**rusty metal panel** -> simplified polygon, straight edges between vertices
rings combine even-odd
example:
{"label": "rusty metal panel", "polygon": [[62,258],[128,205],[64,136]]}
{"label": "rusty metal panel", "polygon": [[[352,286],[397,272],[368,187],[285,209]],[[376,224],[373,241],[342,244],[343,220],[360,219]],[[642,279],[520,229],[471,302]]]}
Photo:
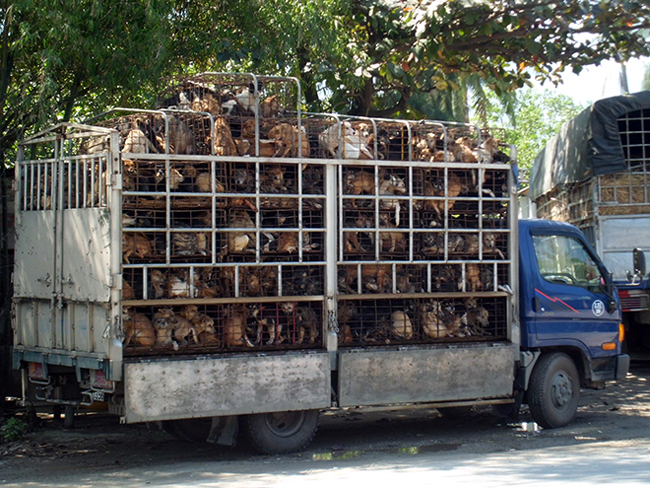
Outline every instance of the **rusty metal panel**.
{"label": "rusty metal panel", "polygon": [[55,234],[54,229],[55,213],[51,211],[42,211],[38,212],[21,212],[17,215],[16,224],[16,240],[14,278],[14,296],[36,298],[51,299],[53,290],[54,256],[54,242]]}
{"label": "rusty metal panel", "polygon": [[466,400],[504,397],[512,394],[514,377],[515,346],[511,344],[490,345],[492,344],[445,348],[420,348],[407,350],[341,351],[339,359],[339,398],[341,407],[369,405]]}
{"label": "rusty metal panel", "polygon": [[89,208],[85,209],[69,209],[64,211],[63,261],[62,274],[62,293],[64,298],[79,301],[108,302],[110,298],[111,249],[110,228],[110,214],[107,208]]}
{"label": "rusty metal panel", "polygon": [[325,408],[330,406],[330,365],[329,354],[325,352],[269,355],[175,360],[145,361],[124,364],[125,392],[125,416],[127,423],[159,420]]}

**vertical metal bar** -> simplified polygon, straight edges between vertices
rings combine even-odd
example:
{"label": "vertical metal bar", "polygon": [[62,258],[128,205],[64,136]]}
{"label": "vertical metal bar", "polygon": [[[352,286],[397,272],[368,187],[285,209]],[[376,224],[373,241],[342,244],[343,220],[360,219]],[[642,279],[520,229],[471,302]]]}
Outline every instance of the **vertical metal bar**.
{"label": "vertical metal bar", "polygon": [[519,289],[517,285],[519,261],[518,258],[518,211],[517,185],[514,174],[514,169],[517,164],[517,157],[516,148],[513,144],[510,151],[511,169],[508,176],[510,200],[508,208],[508,220],[510,232],[509,238],[508,259],[509,274],[508,279],[513,294],[506,299],[511,303],[507,310],[507,322],[508,326],[507,335],[515,346],[517,355],[519,354],[519,348],[521,339],[519,301]]}
{"label": "vertical metal bar", "polygon": [[[123,254],[122,243],[122,174],[119,143],[119,133],[115,130],[109,135],[109,149],[106,161],[106,168],[107,180],[110,174],[110,196],[106,195],[107,205],[110,210],[110,235],[112,253],[110,257],[111,269],[111,277],[113,277],[113,285],[111,289],[111,305],[107,330],[111,330],[112,334],[103,334],[105,345],[110,361],[110,369],[107,380],[118,381],[122,379],[122,367],[123,349],[121,343],[123,336],[122,309],[122,295],[123,273],[122,258]],[[114,338],[118,339],[119,343],[115,342]]]}
{"label": "vertical metal bar", "polygon": [[[326,332],[326,347],[330,354],[332,370],[336,367],[336,356],[335,352],[338,348],[338,338],[335,331],[332,327],[336,322],[338,301],[337,296],[338,278],[337,263],[337,244],[339,240],[338,234],[334,232],[325,232],[325,292],[324,315],[329,319],[325,321]],[[333,229],[342,226],[342,223],[337,221],[338,212],[337,205],[339,201],[337,197],[337,163],[327,163],[324,169],[325,175],[325,183],[324,187],[325,197],[325,229]]]}
{"label": "vertical metal bar", "polygon": [[[32,210],[41,210],[45,209],[46,205],[46,190],[40,187],[45,186],[45,182],[42,182],[41,171],[41,164],[37,163],[36,165],[30,164],[31,181],[29,187],[32,194],[32,207],[34,207],[33,201],[36,201],[36,206]],[[34,199],[33,191],[34,185],[34,171],[35,165],[37,174],[36,179],[36,199]]]}

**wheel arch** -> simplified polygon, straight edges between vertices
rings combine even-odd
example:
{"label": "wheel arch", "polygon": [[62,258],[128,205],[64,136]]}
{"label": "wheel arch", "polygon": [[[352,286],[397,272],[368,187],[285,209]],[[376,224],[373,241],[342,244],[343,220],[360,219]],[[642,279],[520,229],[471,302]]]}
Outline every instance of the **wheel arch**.
{"label": "wheel arch", "polygon": [[530,378],[530,374],[541,357],[556,352],[560,352],[565,354],[571,358],[575,365],[579,375],[581,387],[587,387],[591,377],[590,373],[591,369],[590,363],[586,355],[582,349],[576,346],[558,346],[552,347],[541,348],[535,351],[531,351],[533,354],[533,359],[527,366],[527,371],[525,385],[525,389],[528,389]]}

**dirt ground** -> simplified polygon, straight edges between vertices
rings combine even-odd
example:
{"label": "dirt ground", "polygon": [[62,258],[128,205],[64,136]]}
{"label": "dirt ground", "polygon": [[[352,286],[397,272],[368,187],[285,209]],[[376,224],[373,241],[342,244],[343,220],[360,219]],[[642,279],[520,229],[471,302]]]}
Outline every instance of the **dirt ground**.
{"label": "dirt ground", "polygon": [[[616,441],[624,444],[650,440],[650,364],[633,364],[631,372],[624,381],[609,384],[605,390],[582,390],[579,410],[573,422],[568,427],[552,430],[541,430],[532,422],[527,408],[523,406],[519,422],[508,422],[491,415],[486,407],[475,408],[468,417],[458,419],[441,417],[434,409],[422,408],[377,411],[360,409],[342,410],[323,413],[318,433],[305,452],[280,457],[285,461],[346,459],[388,453],[454,451],[473,453],[493,453]],[[269,457],[252,454],[242,447],[229,448],[181,440],[160,430],[156,425],[120,425],[118,419],[105,413],[84,410],[76,418],[74,429],[64,429],[62,420],[55,421],[49,413],[41,413],[34,429],[22,441],[0,444],[0,485],[27,481],[55,479],[74,470],[80,473],[112,472],[145,466],[154,467],[176,462],[212,461],[263,460]]]}

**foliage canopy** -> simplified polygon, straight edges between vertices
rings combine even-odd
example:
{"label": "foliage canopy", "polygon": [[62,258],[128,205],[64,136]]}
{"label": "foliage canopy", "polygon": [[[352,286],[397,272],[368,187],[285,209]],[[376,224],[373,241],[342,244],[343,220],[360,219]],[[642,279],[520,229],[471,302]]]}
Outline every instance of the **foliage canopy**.
{"label": "foliage canopy", "polygon": [[578,73],[582,67],[613,57],[622,60],[650,53],[642,32],[650,26],[650,6],[643,0],[351,0],[267,0],[263,2],[225,0],[0,0],[0,61],[3,67],[0,82],[0,154],[6,162],[18,138],[57,120],[77,118],[115,106],[148,106],[159,86],[159,80],[172,75],[205,71],[234,71],[296,76],[302,83],[306,109],[386,117],[467,119],[467,87],[480,95],[488,89],[500,96],[526,85],[534,77],[558,82],[567,67]]}

